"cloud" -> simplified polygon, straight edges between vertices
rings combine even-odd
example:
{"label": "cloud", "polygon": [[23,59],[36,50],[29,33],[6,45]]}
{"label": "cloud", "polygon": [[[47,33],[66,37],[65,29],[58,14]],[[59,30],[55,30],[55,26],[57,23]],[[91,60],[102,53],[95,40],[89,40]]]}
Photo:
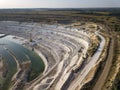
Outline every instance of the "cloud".
{"label": "cloud", "polygon": [[69,7],[72,8],[72,7],[76,8],[87,7],[119,7],[120,5],[120,0],[8,0],[10,1],[6,0],[0,0],[0,8],[58,8],[56,7],[61,8],[65,8]]}

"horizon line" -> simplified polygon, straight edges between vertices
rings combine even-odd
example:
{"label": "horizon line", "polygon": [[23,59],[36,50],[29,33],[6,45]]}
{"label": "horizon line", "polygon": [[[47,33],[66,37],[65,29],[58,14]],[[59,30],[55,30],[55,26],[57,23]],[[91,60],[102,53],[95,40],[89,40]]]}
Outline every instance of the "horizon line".
{"label": "horizon line", "polygon": [[16,8],[12,7],[14,8],[0,8],[1,9],[96,9],[109,8],[120,8],[120,7],[77,7],[79,8],[75,7],[62,7],[64,8],[60,7],[54,7],[46,8],[48,7],[44,8],[45,7],[37,8],[38,7],[34,8],[36,7],[30,8],[31,7],[21,8],[23,7]]}

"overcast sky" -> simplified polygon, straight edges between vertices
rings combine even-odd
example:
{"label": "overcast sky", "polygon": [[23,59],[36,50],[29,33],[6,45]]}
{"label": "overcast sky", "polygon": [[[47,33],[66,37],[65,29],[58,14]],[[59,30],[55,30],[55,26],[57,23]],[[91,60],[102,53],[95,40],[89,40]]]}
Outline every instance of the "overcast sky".
{"label": "overcast sky", "polygon": [[82,8],[97,7],[120,7],[120,0],[0,0],[0,8]]}

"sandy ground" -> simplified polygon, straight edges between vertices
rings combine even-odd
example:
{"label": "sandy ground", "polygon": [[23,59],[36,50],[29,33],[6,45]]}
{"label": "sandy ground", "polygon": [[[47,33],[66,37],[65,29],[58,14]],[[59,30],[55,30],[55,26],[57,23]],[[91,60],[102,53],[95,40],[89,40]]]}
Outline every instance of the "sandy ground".
{"label": "sandy ground", "polygon": [[100,77],[97,82],[93,89],[93,90],[97,90],[95,89],[100,90],[101,90],[103,85],[104,85],[106,79],[110,69],[113,57],[113,52],[114,44],[114,40],[112,40],[110,46],[108,55],[106,64],[105,65],[104,69],[101,75],[100,76]]}

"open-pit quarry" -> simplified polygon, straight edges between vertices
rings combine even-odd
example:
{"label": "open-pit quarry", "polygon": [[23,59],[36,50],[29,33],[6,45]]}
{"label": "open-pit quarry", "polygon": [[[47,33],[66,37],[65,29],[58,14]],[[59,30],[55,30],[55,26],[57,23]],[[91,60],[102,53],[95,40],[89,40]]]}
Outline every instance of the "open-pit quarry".
{"label": "open-pit quarry", "polygon": [[104,58],[106,50],[105,48],[107,45],[108,40],[101,34],[100,30],[102,27],[96,24],[92,23],[85,23],[84,25],[80,23],[69,25],[52,24],[52,25],[48,24],[34,23],[21,22],[9,21],[0,21],[0,58],[1,56],[0,63],[0,90],[55,90],[80,90],[84,84],[88,82],[93,79],[96,68],[100,61]]}

